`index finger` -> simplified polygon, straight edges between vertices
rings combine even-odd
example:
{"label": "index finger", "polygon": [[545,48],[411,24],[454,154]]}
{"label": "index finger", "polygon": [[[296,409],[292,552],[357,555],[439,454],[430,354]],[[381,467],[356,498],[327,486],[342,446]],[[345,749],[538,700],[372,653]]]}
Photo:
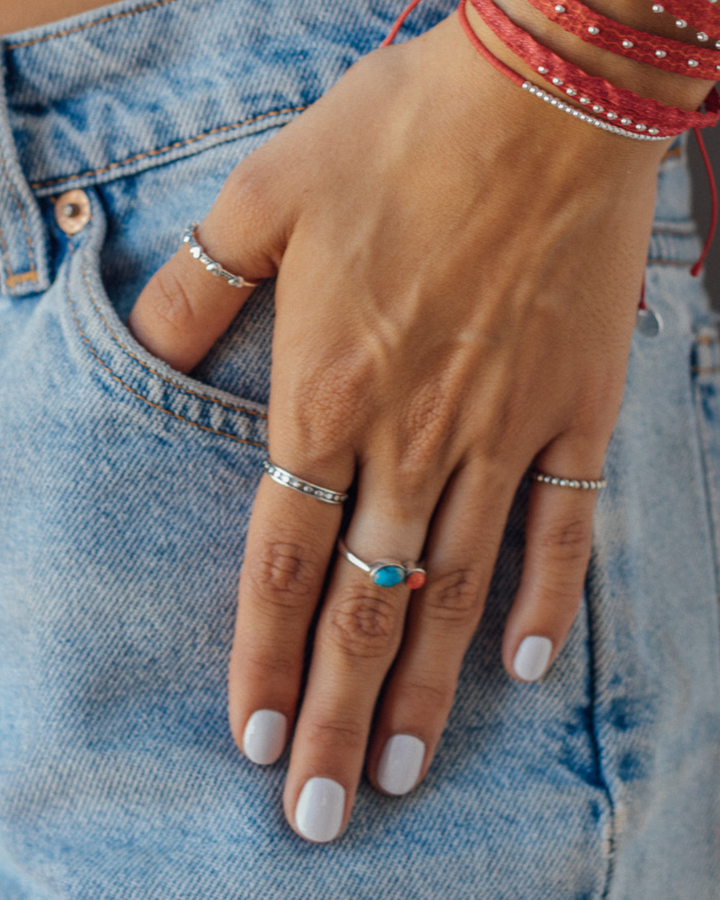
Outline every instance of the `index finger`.
{"label": "index finger", "polygon": [[[241,573],[235,633],[229,668],[229,715],[231,731],[240,749],[254,762],[265,765],[275,762],[282,752],[295,714],[301,685],[307,638],[334,548],[342,517],[342,504],[324,502],[307,492],[279,484],[266,475],[259,486],[251,518],[244,562]],[[299,460],[290,470],[300,482],[316,484],[322,480],[331,491],[344,486],[351,480],[352,460],[348,459],[335,473],[316,475]]]}

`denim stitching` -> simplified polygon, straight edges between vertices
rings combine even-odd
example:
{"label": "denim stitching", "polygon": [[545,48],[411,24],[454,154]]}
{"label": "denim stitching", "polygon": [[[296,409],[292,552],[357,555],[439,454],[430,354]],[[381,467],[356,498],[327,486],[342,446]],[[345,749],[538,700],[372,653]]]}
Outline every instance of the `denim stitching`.
{"label": "denim stitching", "polygon": [[31,235],[24,208],[20,198],[16,191],[8,170],[2,144],[0,142],[0,159],[7,183],[20,212],[25,229],[30,261],[30,269],[18,274],[11,268],[3,232],[0,226],[0,236],[7,275],[7,283],[9,288],[20,281],[31,280],[37,280],[37,275],[34,258]]}
{"label": "denim stitching", "polygon": [[[708,512],[709,527],[712,535],[715,539],[711,542],[712,547],[717,545],[717,539],[720,534],[720,522],[718,514],[719,500],[715,485],[715,478],[711,477],[711,454],[708,433],[702,408],[702,401],[699,395],[699,386],[696,380],[693,386],[693,393],[700,444],[702,449],[701,460],[701,466],[705,482]],[[716,553],[713,555],[714,567],[716,596],[720,597],[720,562]],[[708,374],[720,371],[720,365],[708,367],[692,367],[695,374]],[[702,342],[706,345],[716,345],[717,341],[711,338],[703,338]]]}
{"label": "denim stitching", "polygon": [[174,0],[156,0],[156,2],[151,3],[133,10],[112,14],[88,23],[81,25],[56,33],[18,43],[5,45],[11,50],[22,48],[71,34],[123,17],[129,16],[174,2]]}
{"label": "denim stitching", "polygon": [[[600,900],[609,900],[611,889],[614,883],[615,859],[617,847],[617,816],[615,800],[604,770],[603,747],[599,732],[598,719],[599,691],[598,687],[599,673],[597,625],[591,595],[594,589],[599,595],[603,588],[601,571],[595,560],[594,552],[588,564],[586,602],[590,662],[589,669],[589,686],[592,723],[590,731],[599,779],[608,806],[609,816],[607,843],[605,882]],[[601,839],[605,841],[605,836],[601,834]]]}
{"label": "denim stitching", "polygon": [[188,419],[153,402],[136,391],[128,385],[103,362],[85,334],[77,318],[73,302],[68,293],[68,298],[72,314],[81,337],[96,360],[107,372],[109,376],[134,396],[154,408],[190,425],[230,439],[243,444],[247,444],[263,448],[267,447],[265,443],[238,438],[234,435],[214,429]]}
{"label": "denim stitching", "polygon": [[218,399],[200,393],[184,386],[154,369],[130,350],[121,340],[109,324],[104,316],[95,299],[88,281],[84,260],[81,264],[82,276],[91,301],[103,324],[108,332],[125,353],[145,368],[154,376],[170,384],[173,388],[202,400],[207,401],[226,408],[234,412],[243,413],[263,419],[267,419],[267,414],[237,406]]}
{"label": "denim stitching", "polygon": [[135,397],[154,408],[192,426],[230,439],[239,443],[255,446],[265,449],[268,445],[264,442],[240,438],[234,435],[200,424],[151,401],[122,380],[100,357],[82,328],[69,289],[69,275],[66,281],[66,296],[79,334],[89,350],[96,360],[109,375],[114,380]]}
{"label": "denim stitching", "polygon": [[102,174],[111,170],[134,162],[138,160],[154,156],[176,148],[185,146],[211,135],[238,128],[266,118],[280,115],[286,113],[300,112],[308,108],[307,104],[299,106],[285,108],[264,113],[231,124],[220,126],[181,141],[175,142],[164,147],[141,153],[135,155],[120,161],[113,162],[104,167],[75,174],[67,175],[45,181],[34,182],[30,186],[34,189],[38,189],[59,183],[92,176]]}

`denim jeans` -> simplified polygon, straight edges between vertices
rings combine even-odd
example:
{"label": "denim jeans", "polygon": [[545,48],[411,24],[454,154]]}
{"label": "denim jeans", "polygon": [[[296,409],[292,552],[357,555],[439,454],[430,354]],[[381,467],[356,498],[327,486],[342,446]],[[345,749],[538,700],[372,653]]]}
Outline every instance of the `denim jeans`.
{"label": "denim jeans", "polygon": [[[540,684],[515,684],[502,669],[499,650],[503,623],[521,572],[526,487],[518,490],[483,621],[466,655],[453,709],[429,775],[415,791],[401,799],[384,796],[362,783],[347,832],[331,845],[308,844],[287,827],[280,804],[288,753],[273,768],[258,768],[236,750],[226,721],[226,675],[248,516],[266,450],[273,284],[258,289],[222,339],[190,376],[178,373],[136,343],[124,323],[143,284],[176,249],[185,223],[203,218],[234,165],[325,92],[355,60],[381,42],[402,6],[390,0],[124,0],[104,8],[4,38],[0,74],[0,896],[4,900],[267,900],[336,898],[530,900],[716,900],[720,895],[720,632],[718,620],[720,505],[720,348],[718,327],[699,282],[687,273],[699,245],[690,218],[684,144],[678,141],[662,165],[647,277],[648,302],[665,323],[659,335],[634,334],[624,401],[605,464],[609,485],[598,500],[593,551],[581,609],[558,660]],[[409,18],[398,40],[421,33],[453,10],[455,0],[425,0]],[[603,278],[600,260],[589,277]]]}

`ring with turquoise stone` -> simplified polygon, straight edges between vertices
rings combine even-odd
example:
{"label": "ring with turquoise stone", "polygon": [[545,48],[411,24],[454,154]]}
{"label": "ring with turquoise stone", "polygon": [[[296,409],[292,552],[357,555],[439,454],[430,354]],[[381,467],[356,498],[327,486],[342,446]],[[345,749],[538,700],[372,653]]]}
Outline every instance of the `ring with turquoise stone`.
{"label": "ring with turquoise stone", "polygon": [[343,539],[338,538],[338,549],[342,556],[358,568],[369,575],[373,583],[380,587],[390,588],[404,583],[411,590],[419,589],[425,584],[427,575],[425,569],[415,562],[403,562],[393,559],[381,559],[368,563],[358,557],[349,550]]}

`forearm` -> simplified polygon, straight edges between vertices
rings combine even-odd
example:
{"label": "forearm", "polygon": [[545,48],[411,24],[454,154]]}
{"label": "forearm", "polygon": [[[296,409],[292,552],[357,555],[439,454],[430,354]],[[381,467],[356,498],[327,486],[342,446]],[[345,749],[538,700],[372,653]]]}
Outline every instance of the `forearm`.
{"label": "forearm", "polygon": [[[604,77],[618,86],[629,89],[642,96],[658,100],[666,104],[689,110],[697,109],[714,83],[673,73],[625,58],[587,43],[549,20],[525,0],[495,0],[496,4],[518,24],[546,46],[592,75]],[[664,18],[651,12],[651,2],[639,3],[635,0],[592,0],[592,8],[596,11],[639,30],[694,43],[696,32],[689,27],[682,32]],[[531,68],[513,55],[491,34],[469,3],[467,11],[469,21],[480,37],[501,58],[526,77],[537,78]]]}

